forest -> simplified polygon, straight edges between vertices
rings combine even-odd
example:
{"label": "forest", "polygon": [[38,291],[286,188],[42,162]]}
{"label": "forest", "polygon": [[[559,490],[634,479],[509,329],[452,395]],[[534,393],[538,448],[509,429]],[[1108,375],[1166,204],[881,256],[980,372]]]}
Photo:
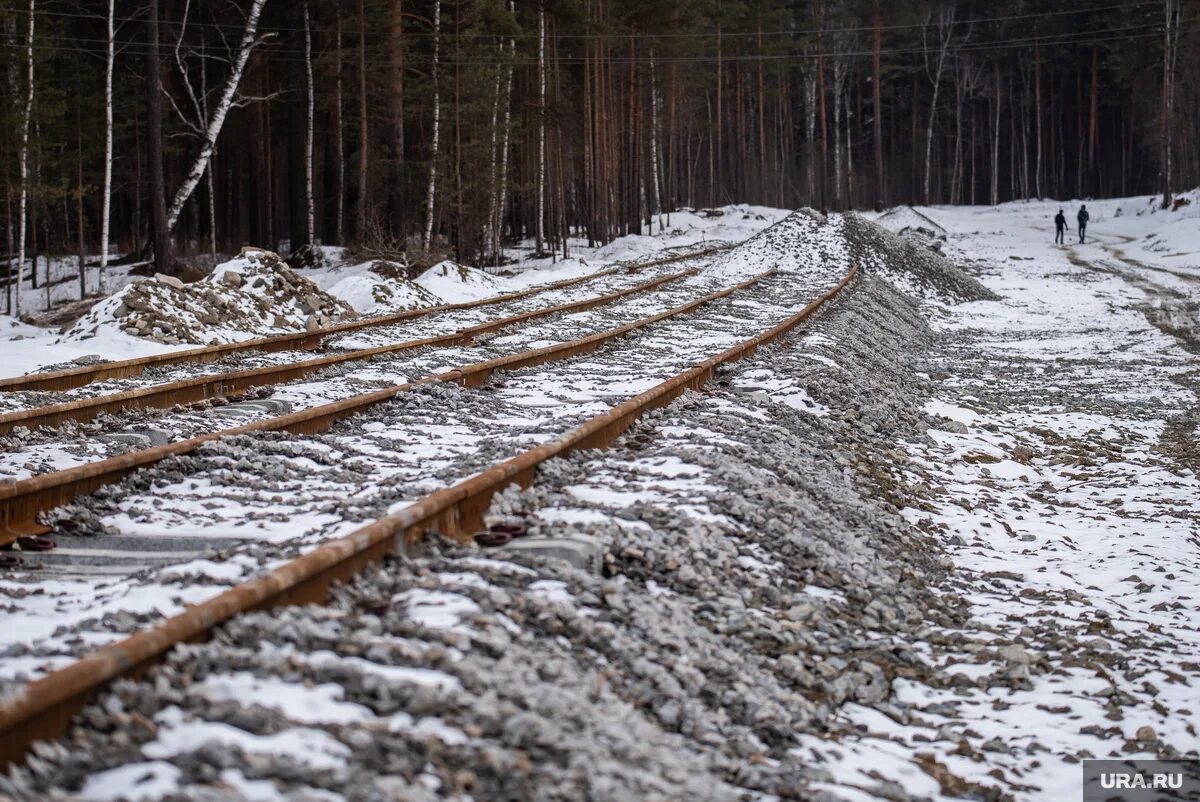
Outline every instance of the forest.
{"label": "forest", "polygon": [[1078,198],[1157,194],[1169,205],[1174,193],[1200,183],[1200,4],[1171,0],[1084,5],[1063,0],[1033,2],[689,0],[656,3],[595,0],[0,0],[0,144],[9,298],[18,264],[38,282],[35,256],[77,256],[80,282],[90,294],[104,265],[146,261],[154,271],[183,277],[248,244],[279,250],[303,261],[310,244],[341,245],[422,265],[445,256],[476,265],[502,262],[506,243],[532,239],[536,253],[566,255],[573,240],[596,243],[669,225],[670,211],[742,202],[780,207],[881,208],[897,204],[991,204],[1025,198]]}

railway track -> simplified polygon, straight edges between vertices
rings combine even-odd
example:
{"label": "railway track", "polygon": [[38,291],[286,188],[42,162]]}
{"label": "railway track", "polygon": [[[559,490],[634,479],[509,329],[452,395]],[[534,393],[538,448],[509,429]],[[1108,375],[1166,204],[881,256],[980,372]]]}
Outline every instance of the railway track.
{"label": "railway track", "polygon": [[171,352],[144,357],[81,366],[0,379],[0,392],[35,391],[60,391],[78,388],[97,381],[138,376],[148,369],[183,364],[204,364],[247,352],[269,352],[316,349],[329,337],[385,327],[451,311],[479,309],[537,296],[552,291],[578,286],[609,276],[642,270],[706,256],[725,250],[731,246],[719,246],[634,264],[620,265],[590,274],[532,287],[520,291],[463,303],[445,304],[345,322],[307,331]]}
{"label": "railway track", "polygon": [[0,435],[9,434],[18,426],[32,429],[57,426],[68,421],[86,423],[101,415],[132,409],[160,409],[217,397],[223,398],[253,388],[275,385],[306,376],[329,367],[427,347],[472,344],[478,337],[561,313],[585,311],[634,295],[655,290],[665,285],[697,274],[699,270],[693,268],[656,278],[621,290],[572,302],[552,305],[462,328],[447,334],[431,336],[251,369],[202,374],[174,381],[149,385],[114,393],[103,394],[55,404],[0,414]]}
{"label": "railway track", "polygon": [[[744,282],[692,299],[661,312],[579,338],[470,363],[378,389],[289,413],[276,415],[112,457],[0,485],[0,545],[8,545],[23,537],[45,534],[49,529],[37,521],[38,516],[138,470],[152,466],[166,459],[191,454],[205,444],[226,437],[232,437],[258,432],[289,432],[297,434],[312,434],[323,431],[337,421],[362,412],[422,385],[449,382],[471,387],[483,382],[496,371],[517,369],[572,357],[595,349],[606,343],[669,318],[685,314],[713,301],[726,297],[759,281],[762,275]],[[589,301],[582,305],[597,306]]]}
{"label": "railway track", "polygon": [[[243,612],[285,604],[322,601],[331,583],[345,579],[392,552],[401,550],[433,531],[462,539],[477,531],[492,496],[512,483],[529,485],[539,464],[576,449],[606,447],[645,412],[665,405],[686,390],[701,388],[721,366],[751,355],[759,348],[782,338],[839,293],[854,279],[854,268],[835,285],[810,298],[799,312],[781,313],[786,304],[770,305],[770,293],[779,286],[762,286],[762,275],[723,292],[721,309],[704,320],[679,321],[678,316],[718,299],[709,297],[692,302],[690,310],[676,310],[569,343],[514,355],[502,366],[499,360],[471,366],[450,377],[430,377],[426,387],[441,382],[474,386],[499,369],[511,370],[499,392],[528,403],[530,386],[575,401],[580,414],[570,421],[572,427],[493,462],[492,467],[430,492],[377,519],[157,624],[95,651],[31,683],[0,706],[0,760],[5,766],[21,761],[35,740],[60,737],[92,694],[116,678],[144,670],[176,644],[205,637],[213,628]],[[643,353],[656,368],[623,380],[622,388],[645,388],[613,404],[603,391],[606,376],[594,377],[601,358],[570,361],[576,372],[545,390],[547,375],[538,376],[533,368],[556,357],[573,357],[618,343],[607,355],[610,368]],[[351,414],[343,408],[295,419],[296,431],[309,431],[323,415]],[[638,342],[618,342],[627,334],[670,319],[659,331],[641,331]],[[757,284],[758,298],[726,297]],[[679,338],[690,330],[696,334],[682,345]],[[363,440],[368,429],[345,436]],[[477,400],[482,391],[478,389],[469,394]]]}

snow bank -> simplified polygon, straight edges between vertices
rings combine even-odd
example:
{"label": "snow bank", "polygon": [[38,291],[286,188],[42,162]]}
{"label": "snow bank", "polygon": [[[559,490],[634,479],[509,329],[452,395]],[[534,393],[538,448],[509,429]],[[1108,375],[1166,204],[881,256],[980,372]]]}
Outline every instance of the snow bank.
{"label": "snow bank", "polygon": [[503,293],[503,287],[495,278],[480,270],[446,260],[429,268],[415,280],[416,284],[448,303],[466,302],[494,296]]}
{"label": "snow bank", "polygon": [[350,306],[361,314],[385,314],[438,305],[443,302],[440,297],[419,284],[406,278],[404,266],[394,262],[378,260],[350,268],[351,273],[328,287],[327,292]]}
{"label": "snow bank", "polygon": [[311,328],[354,316],[352,308],[287,267],[277,255],[268,251],[247,250],[240,257],[222,264],[202,280],[188,285],[174,278],[161,275],[132,283],[96,305],[64,334],[66,340],[81,340],[107,334],[124,334],[170,344],[184,343],[201,344],[229,342]]}

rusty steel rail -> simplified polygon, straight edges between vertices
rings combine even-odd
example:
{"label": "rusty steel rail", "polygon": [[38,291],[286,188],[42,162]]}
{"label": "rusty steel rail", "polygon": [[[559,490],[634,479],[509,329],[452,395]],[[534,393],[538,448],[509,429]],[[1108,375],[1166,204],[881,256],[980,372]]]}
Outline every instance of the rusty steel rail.
{"label": "rusty steel rail", "polygon": [[22,761],[34,741],[64,736],[74,716],[96,691],[115,679],[145,670],[177,644],[204,638],[217,626],[244,612],[282,605],[323,602],[331,584],[348,578],[392,552],[403,550],[432,530],[457,538],[477,530],[493,495],[513,483],[529,486],[540,463],[578,449],[607,447],[644,413],[666,405],[688,389],[698,389],[710,380],[719,367],[753,355],[759,347],[778,341],[846,287],[858,272],[855,266],[839,283],[791,317],[764,332],[678,374],[647,391],[591,419],[570,432],[502,462],[462,482],[430,494],[406,508],[323,545],[261,577],[236,586],[153,627],[91,653],[72,664],[35,681],[0,706],[0,768]]}
{"label": "rusty steel rail", "polygon": [[578,339],[476,363],[338,401],[194,437],[0,485],[0,546],[8,545],[22,535],[44,533],[47,529],[37,523],[37,516],[141,469],[171,457],[192,453],[203,444],[219,438],[263,431],[285,431],[301,434],[311,434],[327,430],[337,421],[358,413],[423,384],[451,381],[467,387],[478,386],[496,371],[529,367],[594,351],[604,343],[668,318],[682,314],[751,286],[774,272],[769,271],[735,285],[706,295],[660,313]]}
{"label": "rusty steel rail", "polygon": [[638,272],[644,269],[707,256],[727,249],[732,246],[722,246],[629,265],[624,264],[586,275],[562,280],[503,295],[462,303],[446,304],[340,323],[312,330],[171,352],[143,357],[23,375],[18,377],[0,378],[0,392],[23,391],[57,391],[73,389],[95,381],[140,375],[146,368],[187,363],[205,363],[215,361],[233,353],[252,351],[311,350],[319,346],[325,337],[367,328],[382,327],[437,313],[494,305],[580,284],[620,272]]}
{"label": "rusty steel rail", "polygon": [[0,435],[10,433],[17,425],[32,429],[43,426],[53,427],[67,421],[88,422],[102,414],[142,408],[161,408],[229,395],[257,386],[277,384],[299,378],[336,364],[366,360],[379,356],[427,346],[470,345],[476,337],[518,324],[564,312],[584,311],[608,304],[625,297],[658,289],[662,286],[697,274],[700,270],[693,268],[603,295],[542,308],[464,328],[452,333],[329,355],[301,361],[225,373],[210,374],[57,404],[0,414]]}

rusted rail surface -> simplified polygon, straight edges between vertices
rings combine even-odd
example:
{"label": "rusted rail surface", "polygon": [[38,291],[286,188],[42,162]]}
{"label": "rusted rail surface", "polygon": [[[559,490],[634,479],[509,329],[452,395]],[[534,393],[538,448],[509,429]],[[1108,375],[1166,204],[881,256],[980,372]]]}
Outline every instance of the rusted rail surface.
{"label": "rusted rail surface", "polygon": [[31,429],[57,426],[66,421],[87,422],[102,414],[140,408],[160,408],[238,393],[251,387],[277,384],[299,378],[336,364],[367,360],[379,356],[429,346],[469,345],[478,336],[558,313],[583,311],[605,305],[628,296],[657,289],[663,285],[696,275],[699,271],[693,268],[600,296],[538,309],[461,329],[452,333],[340,353],[284,364],[217,374],[210,374],[52,405],[0,414],[0,435],[10,433],[17,425]]}
{"label": "rusted rail surface", "polygon": [[335,422],[370,408],[418,385],[437,382],[455,382],[469,387],[479,385],[497,370],[512,370],[567,358],[592,351],[609,341],[671,317],[683,314],[748,287],[770,275],[770,271],[727,288],[706,295],[660,313],[578,339],[476,363],[406,383],[306,409],[191,438],[0,485],[0,545],[7,545],[21,535],[45,533],[46,529],[37,523],[37,516],[113,482],[136,470],[148,467],[167,458],[191,453],[205,443],[219,438],[261,431],[285,431],[301,434],[311,434],[327,430]]}
{"label": "rusted rail surface", "polygon": [[311,350],[318,347],[326,337],[367,328],[382,327],[437,313],[494,305],[580,284],[620,272],[636,272],[649,268],[711,255],[730,246],[697,251],[630,265],[621,265],[593,273],[494,297],[456,304],[445,304],[386,315],[350,321],[308,331],[190,349],[142,357],[0,379],[0,391],[59,391],[72,389],[98,380],[124,378],[140,375],[146,368],[188,363],[205,363],[215,361],[231,354],[249,351]]}
{"label": "rusted rail surface", "polygon": [[723,352],[588,421],[563,436],[526,451],[458,484],[435,492],[395,514],[389,515],[296,559],[259,578],[241,584],[154,627],[96,651],[66,667],[32,683],[0,707],[0,768],[21,761],[34,741],[64,736],[74,715],[98,689],[117,678],[145,669],[176,644],[203,638],[217,626],[243,612],[282,605],[324,601],[330,584],[350,577],[392,551],[401,551],[431,531],[459,537],[477,530],[493,495],[511,484],[529,485],[539,464],[577,449],[607,447],[642,414],[666,405],[688,389],[700,389],[720,366],[751,356],[759,347],[779,340],[845,288],[858,272],[856,266],[835,286],[793,316],[753,338]]}

